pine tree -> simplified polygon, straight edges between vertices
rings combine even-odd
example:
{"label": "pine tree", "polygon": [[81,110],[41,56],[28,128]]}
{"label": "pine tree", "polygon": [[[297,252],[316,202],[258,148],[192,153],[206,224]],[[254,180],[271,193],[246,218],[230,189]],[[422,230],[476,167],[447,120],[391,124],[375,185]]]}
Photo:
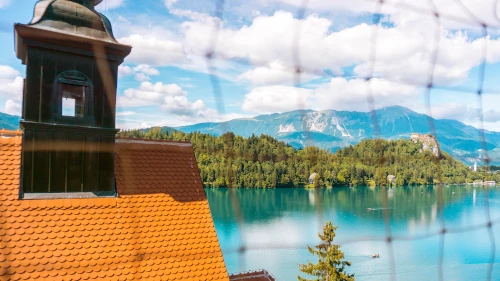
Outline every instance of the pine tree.
{"label": "pine tree", "polygon": [[337,227],[333,226],[332,222],[327,222],[323,229],[323,234],[318,234],[319,238],[321,239],[322,243],[318,245],[314,249],[308,246],[308,251],[314,256],[318,256],[318,263],[314,264],[308,261],[308,263],[299,265],[301,271],[309,275],[315,276],[315,279],[306,279],[298,276],[298,281],[354,281],[354,274],[345,273],[346,266],[351,266],[350,261],[344,261],[344,253],[340,250],[340,246],[332,244],[333,241],[336,235],[335,232]]}

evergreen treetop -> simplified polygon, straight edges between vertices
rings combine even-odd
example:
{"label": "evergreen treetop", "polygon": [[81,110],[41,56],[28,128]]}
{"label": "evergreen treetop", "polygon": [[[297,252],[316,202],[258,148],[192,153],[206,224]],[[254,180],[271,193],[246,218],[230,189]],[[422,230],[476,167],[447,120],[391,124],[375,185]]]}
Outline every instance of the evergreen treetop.
{"label": "evergreen treetop", "polygon": [[299,265],[300,270],[306,274],[314,276],[314,279],[308,279],[298,276],[298,281],[354,281],[354,274],[350,274],[345,271],[346,267],[351,266],[350,262],[344,260],[344,254],[340,249],[340,245],[334,245],[333,241],[336,235],[335,230],[336,232],[337,227],[333,226],[332,222],[327,222],[323,229],[323,234],[318,235],[322,242],[322,243],[313,248],[308,245],[308,251],[314,256],[318,256],[318,263],[314,264],[308,261],[308,263]]}

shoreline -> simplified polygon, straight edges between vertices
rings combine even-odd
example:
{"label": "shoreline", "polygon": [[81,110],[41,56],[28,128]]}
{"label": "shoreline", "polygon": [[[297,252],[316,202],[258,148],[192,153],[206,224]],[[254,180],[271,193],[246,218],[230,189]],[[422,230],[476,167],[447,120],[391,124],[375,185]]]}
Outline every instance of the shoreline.
{"label": "shoreline", "polygon": [[359,185],[355,186],[342,186],[320,187],[297,186],[291,187],[218,187],[204,186],[205,189],[308,189],[312,190],[317,189],[324,189],[347,188],[371,188],[384,187],[388,188],[415,187],[443,186],[460,186],[483,187],[495,187],[500,186],[500,183],[494,184],[495,185],[489,184],[482,184],[464,183],[462,184],[435,184],[413,185],[402,185],[380,186]]}

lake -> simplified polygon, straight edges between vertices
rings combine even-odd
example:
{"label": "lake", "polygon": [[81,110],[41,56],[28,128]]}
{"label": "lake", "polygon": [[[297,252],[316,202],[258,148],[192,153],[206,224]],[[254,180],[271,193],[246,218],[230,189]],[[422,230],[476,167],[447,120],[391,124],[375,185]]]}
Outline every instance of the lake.
{"label": "lake", "polygon": [[[299,273],[297,264],[317,260],[307,252],[307,245],[316,245],[319,241],[317,234],[328,219],[338,226],[334,243],[340,245],[346,257],[352,264],[348,271],[355,274],[357,280],[391,280],[391,275],[398,280],[439,280],[440,268],[445,280],[486,280],[492,250],[485,209],[488,205],[492,220],[496,220],[491,229],[496,243],[492,280],[500,280],[500,187],[489,187],[489,200],[485,199],[486,187],[469,185],[465,186],[448,186],[398,187],[386,190],[366,187],[321,189],[314,190],[298,189],[206,189],[207,195],[223,254],[229,273],[233,273],[257,269],[266,269],[281,281],[296,280]],[[442,267],[440,265],[440,240],[444,237]],[[387,244],[385,237],[389,229],[395,240]],[[387,193],[388,209],[383,210],[383,192]],[[447,230],[445,236],[439,235],[443,222]],[[442,194],[442,213],[438,206],[439,194]],[[243,214],[239,222],[233,208]],[[389,220],[389,228],[385,225],[384,212]],[[380,254],[380,258],[372,259],[372,254]],[[391,251],[395,265],[391,267]],[[247,250],[240,251],[242,244]]]}

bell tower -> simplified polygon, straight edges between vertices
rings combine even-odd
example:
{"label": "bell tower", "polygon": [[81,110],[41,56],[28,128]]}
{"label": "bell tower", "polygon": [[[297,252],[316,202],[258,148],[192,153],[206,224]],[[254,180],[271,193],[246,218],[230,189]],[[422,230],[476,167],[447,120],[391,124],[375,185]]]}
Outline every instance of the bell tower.
{"label": "bell tower", "polygon": [[26,66],[26,77],[24,86],[21,127],[23,131],[23,141],[21,175],[21,196],[26,199],[34,195],[43,195],[55,198],[71,196],[111,196],[115,194],[114,179],[114,152],[115,136],[118,131],[115,126],[117,76],[119,66],[131,51],[131,47],[118,43],[114,37],[109,20],[93,8],[103,0],[40,0],[35,4],[33,20],[28,24],[15,24],[16,54]]}

